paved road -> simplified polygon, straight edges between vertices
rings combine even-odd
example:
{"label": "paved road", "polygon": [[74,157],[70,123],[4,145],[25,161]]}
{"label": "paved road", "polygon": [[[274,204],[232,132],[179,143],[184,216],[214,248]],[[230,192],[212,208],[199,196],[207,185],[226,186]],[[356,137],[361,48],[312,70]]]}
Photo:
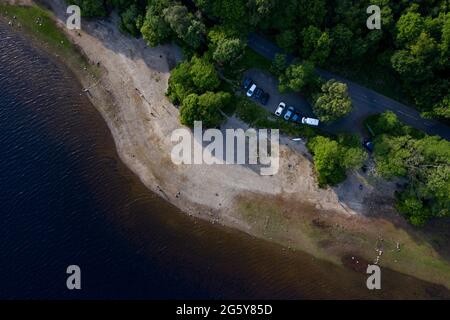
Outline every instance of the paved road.
{"label": "paved road", "polygon": [[[338,121],[332,124],[323,126],[324,129],[334,132],[343,131],[349,131],[351,132],[360,131],[362,127],[362,121],[369,115],[390,110],[397,114],[398,118],[407,124],[424,131],[431,135],[438,135],[450,141],[450,128],[444,124],[434,120],[423,119],[417,110],[391,99],[372,90],[359,85],[344,78],[321,69],[317,69],[318,74],[325,79],[336,79],[347,84],[349,93],[353,103],[353,110],[349,115]],[[277,85],[276,79],[268,75],[263,75],[252,69],[248,74],[255,77],[255,82],[263,88],[273,95],[267,107],[273,111],[280,100],[275,101],[277,97],[283,99],[288,99],[287,103],[294,105],[301,112],[307,115],[311,115],[311,108],[303,98],[299,95],[283,95],[277,94],[273,86]],[[277,53],[283,53],[283,50],[279,48],[271,42],[256,33],[251,33],[248,40],[249,47],[263,56],[271,60],[274,58]],[[288,55],[288,61],[290,62],[295,58],[291,55]],[[258,78],[263,82],[258,84]],[[263,80],[265,77],[268,82]]]}

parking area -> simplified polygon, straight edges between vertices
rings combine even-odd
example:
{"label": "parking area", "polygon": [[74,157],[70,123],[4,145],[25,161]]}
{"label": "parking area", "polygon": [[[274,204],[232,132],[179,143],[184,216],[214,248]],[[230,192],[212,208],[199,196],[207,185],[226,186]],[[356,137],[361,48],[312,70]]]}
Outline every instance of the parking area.
{"label": "parking area", "polygon": [[278,106],[279,102],[285,102],[287,106],[293,106],[296,112],[300,113],[302,116],[313,117],[314,115],[310,106],[308,103],[300,94],[296,93],[281,94],[278,90],[278,81],[276,78],[269,74],[257,69],[252,69],[244,72],[244,77],[248,77],[252,79],[258,87],[262,88],[264,91],[270,95],[270,97],[266,105],[261,105],[266,109],[273,114]]}
{"label": "parking area", "polygon": [[[296,112],[303,116],[314,118],[316,118],[312,110],[311,106],[301,94],[293,92],[294,93],[281,94],[278,90],[278,79],[272,75],[259,69],[249,69],[244,74],[244,78],[248,77],[252,79],[257,86],[261,88],[271,96],[266,105],[259,104],[273,114],[281,101],[283,102],[288,106],[293,106]],[[358,106],[354,104],[353,108],[353,112],[344,118],[330,124],[319,123],[319,127],[324,130],[333,133],[348,132],[364,134],[363,120],[369,115],[366,113],[361,113],[357,112]]]}

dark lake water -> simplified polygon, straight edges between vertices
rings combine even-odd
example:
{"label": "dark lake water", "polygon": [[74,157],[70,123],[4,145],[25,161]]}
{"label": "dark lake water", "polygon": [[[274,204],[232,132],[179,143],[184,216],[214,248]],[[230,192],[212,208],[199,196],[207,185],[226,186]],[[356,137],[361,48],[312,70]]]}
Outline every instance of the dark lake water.
{"label": "dark lake water", "polygon": [[[0,298],[116,298],[273,298],[277,299],[318,298],[426,298],[436,294],[436,290],[428,284],[406,276],[387,271],[383,275],[383,290],[377,292],[369,291],[365,286],[365,276],[315,259],[309,255],[285,250],[278,246],[251,237],[240,232],[188,217],[146,189],[139,181],[119,160],[106,124],[83,94],[79,85],[65,68],[0,22],[0,260]],[[82,272],[82,290],[66,290],[66,267],[73,264],[79,265]]]}

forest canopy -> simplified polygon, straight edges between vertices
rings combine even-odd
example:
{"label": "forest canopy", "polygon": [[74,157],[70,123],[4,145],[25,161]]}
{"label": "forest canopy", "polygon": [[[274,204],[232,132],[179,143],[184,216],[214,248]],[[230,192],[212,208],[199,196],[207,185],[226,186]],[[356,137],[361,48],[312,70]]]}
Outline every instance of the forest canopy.
{"label": "forest canopy", "polygon": [[[208,43],[217,64],[230,66],[241,56],[249,32],[256,31],[264,34],[288,52],[322,67],[360,73],[374,72],[374,77],[393,77],[391,81],[383,84],[385,88],[400,82],[403,95],[426,116],[450,120],[450,95],[449,90],[450,58],[450,24],[449,1],[445,0],[337,0],[186,0],[182,1],[164,0],[69,0],[82,8],[82,15],[88,17],[106,16],[113,9],[118,10],[121,18],[121,29],[135,36],[142,35],[149,45],[154,46],[174,39],[190,50],[198,50]],[[369,30],[366,26],[367,15],[366,10],[369,5],[378,5],[381,10],[381,30]]]}

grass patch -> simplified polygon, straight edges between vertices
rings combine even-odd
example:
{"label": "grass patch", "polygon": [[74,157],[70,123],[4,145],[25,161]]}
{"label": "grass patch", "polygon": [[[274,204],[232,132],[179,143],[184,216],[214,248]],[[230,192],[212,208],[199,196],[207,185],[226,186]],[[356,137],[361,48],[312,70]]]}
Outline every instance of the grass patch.
{"label": "grass patch", "polygon": [[89,64],[85,58],[58,27],[53,19],[53,14],[48,10],[40,6],[20,6],[4,4],[0,4],[0,16],[8,21],[12,21],[16,30],[24,31],[41,45],[45,47],[48,52],[64,57],[67,64],[72,67],[80,67],[88,69],[94,76],[98,77],[100,72],[98,68]]}
{"label": "grass patch", "polygon": [[[35,34],[39,35],[41,39],[46,41],[48,43],[54,45],[63,50],[70,51],[74,49],[72,44],[68,40],[64,34],[59,30],[52,19],[50,11],[37,6],[25,7],[0,4],[1,14],[14,22],[17,20],[21,25],[23,27],[29,31],[31,30]],[[11,19],[14,15],[16,19]]]}
{"label": "grass patch", "polygon": [[237,66],[237,69],[243,69],[245,70],[254,68],[259,69],[270,72],[272,62],[266,58],[255,52],[255,51],[248,47],[246,47],[244,54],[242,58],[239,62]]}
{"label": "grass patch", "polygon": [[[376,224],[369,223],[367,228],[354,228],[351,223],[347,225],[348,219],[339,215],[325,215],[320,218],[326,227],[321,228],[314,225],[314,221],[319,216],[313,207],[300,203],[293,203],[279,197],[246,195],[238,198],[236,212],[238,216],[250,225],[254,232],[283,245],[292,247],[312,254],[316,257],[335,262],[340,264],[342,254],[350,253],[359,255],[371,262],[377,257],[374,249],[379,241],[380,234],[383,235],[382,247],[384,252],[381,258],[381,266],[399,272],[417,277],[424,280],[448,285],[450,278],[450,265],[448,261],[436,254],[431,245],[420,236],[417,238],[410,236],[408,232],[390,223]],[[398,241],[401,245],[401,251],[396,251]]]}

